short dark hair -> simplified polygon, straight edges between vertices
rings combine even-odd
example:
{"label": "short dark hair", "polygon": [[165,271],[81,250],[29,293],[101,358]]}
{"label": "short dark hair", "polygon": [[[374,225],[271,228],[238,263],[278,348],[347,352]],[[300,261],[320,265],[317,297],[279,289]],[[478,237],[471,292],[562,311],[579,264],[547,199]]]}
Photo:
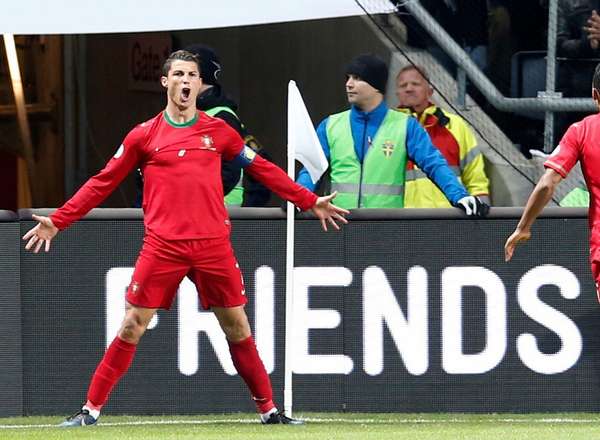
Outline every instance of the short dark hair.
{"label": "short dark hair", "polygon": [[429,74],[424,66],[416,64],[407,64],[400,69],[396,76],[396,81],[398,80],[399,76],[403,73],[407,71],[413,70],[419,73],[426,81],[426,82],[430,84]]}
{"label": "short dark hair", "polygon": [[600,92],[600,62],[596,67],[594,72],[592,84],[592,87],[596,89]]}
{"label": "short dark hair", "polygon": [[200,70],[200,62],[197,56],[189,51],[182,50],[178,50],[171,53],[164,63],[162,69],[163,76],[167,76],[173,62],[174,61],[179,60],[184,61],[195,62],[198,67],[198,70]]}

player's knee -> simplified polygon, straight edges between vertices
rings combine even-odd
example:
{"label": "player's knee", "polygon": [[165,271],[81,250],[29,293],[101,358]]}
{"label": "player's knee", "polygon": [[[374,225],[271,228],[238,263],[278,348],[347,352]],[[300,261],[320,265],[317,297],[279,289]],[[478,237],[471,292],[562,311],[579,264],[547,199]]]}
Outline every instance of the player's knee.
{"label": "player's knee", "polygon": [[247,338],[251,335],[251,331],[247,320],[236,320],[221,326],[228,340],[232,342],[238,342],[243,340]]}
{"label": "player's knee", "polygon": [[137,319],[131,318],[126,318],[123,322],[121,327],[119,331],[119,337],[125,341],[133,344],[137,344],[143,334],[145,329]]}

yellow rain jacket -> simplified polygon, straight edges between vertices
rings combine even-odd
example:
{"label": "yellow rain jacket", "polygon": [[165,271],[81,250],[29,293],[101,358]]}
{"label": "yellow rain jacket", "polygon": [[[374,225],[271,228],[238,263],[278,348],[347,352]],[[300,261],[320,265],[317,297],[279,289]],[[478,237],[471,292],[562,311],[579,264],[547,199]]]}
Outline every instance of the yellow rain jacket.
{"label": "yellow rain jacket", "polygon": [[[432,142],[440,151],[446,159],[449,165],[466,188],[470,195],[489,196],[489,181],[485,173],[483,156],[477,144],[476,139],[468,125],[460,116],[446,112],[432,104],[420,115],[412,113],[426,130],[431,138]],[[412,161],[408,161],[407,166],[404,207],[410,208],[446,208],[451,206],[444,194]],[[404,113],[411,114],[410,109],[397,109]]]}

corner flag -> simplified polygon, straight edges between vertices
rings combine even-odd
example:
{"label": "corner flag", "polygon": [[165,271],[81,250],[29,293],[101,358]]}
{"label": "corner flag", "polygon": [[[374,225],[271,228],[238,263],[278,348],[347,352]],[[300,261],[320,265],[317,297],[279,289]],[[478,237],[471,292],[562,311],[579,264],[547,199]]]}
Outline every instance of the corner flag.
{"label": "corner flag", "polygon": [[[297,160],[301,162],[310,174],[313,183],[317,182],[328,167],[328,163],[299,90],[296,85],[295,81],[290,80],[288,87],[288,170],[293,167],[293,160]],[[294,179],[294,175],[289,176]]]}

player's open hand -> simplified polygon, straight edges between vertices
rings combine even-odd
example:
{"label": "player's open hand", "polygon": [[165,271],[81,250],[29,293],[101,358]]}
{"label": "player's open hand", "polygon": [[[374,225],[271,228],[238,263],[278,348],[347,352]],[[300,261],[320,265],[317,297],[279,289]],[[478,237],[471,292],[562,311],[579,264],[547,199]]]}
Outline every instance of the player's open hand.
{"label": "player's open hand", "polygon": [[50,218],[43,216],[32,215],[33,220],[38,221],[38,224],[27,232],[22,238],[24,240],[28,240],[25,246],[25,250],[31,250],[35,253],[38,253],[43,244],[46,253],[50,248],[50,243],[59,231]]}
{"label": "player's open hand", "polygon": [[344,216],[349,213],[349,211],[334,205],[330,202],[337,196],[337,191],[329,195],[320,197],[311,209],[311,210],[320,220],[323,230],[327,232],[327,223],[330,223],[335,229],[339,230],[340,228],[336,220],[346,225],[348,221]]}
{"label": "player's open hand", "polygon": [[505,253],[505,260],[506,262],[510,261],[513,255],[516,245],[521,244],[519,243],[526,242],[531,237],[531,233],[528,231],[523,231],[516,229],[513,233],[507,240],[504,247]]}

